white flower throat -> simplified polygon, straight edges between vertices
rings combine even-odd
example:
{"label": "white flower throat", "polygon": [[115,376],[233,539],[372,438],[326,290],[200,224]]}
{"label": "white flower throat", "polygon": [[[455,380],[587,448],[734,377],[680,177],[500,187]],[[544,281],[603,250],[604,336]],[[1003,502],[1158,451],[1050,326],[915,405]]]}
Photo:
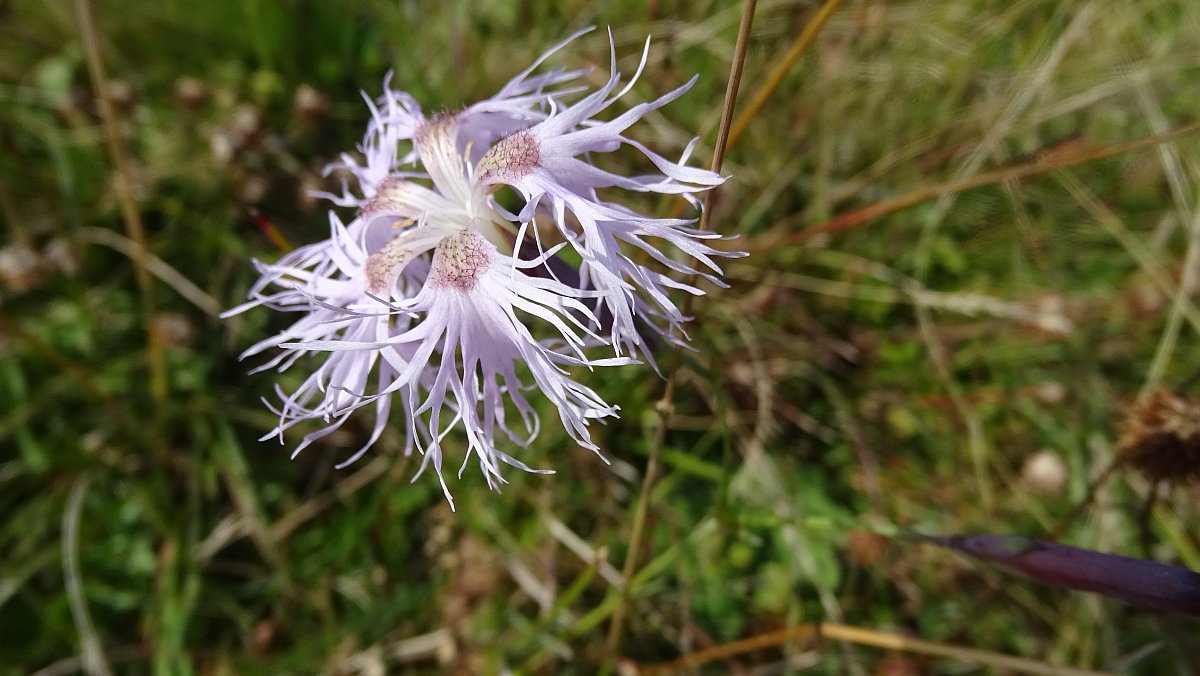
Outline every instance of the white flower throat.
{"label": "white flower throat", "polygon": [[406,266],[425,251],[435,251],[428,283],[469,292],[475,282],[493,263],[497,249],[511,252],[513,242],[505,233],[516,227],[492,207],[488,199],[486,183],[476,178],[503,166],[489,152],[473,171],[464,155],[459,153],[455,140],[457,121],[453,115],[443,115],[430,120],[417,131],[414,142],[437,191],[396,177],[389,177],[380,182],[375,195],[362,210],[360,218],[382,221],[371,225],[379,227],[385,224],[401,231],[365,262],[367,289],[375,295],[388,296]]}

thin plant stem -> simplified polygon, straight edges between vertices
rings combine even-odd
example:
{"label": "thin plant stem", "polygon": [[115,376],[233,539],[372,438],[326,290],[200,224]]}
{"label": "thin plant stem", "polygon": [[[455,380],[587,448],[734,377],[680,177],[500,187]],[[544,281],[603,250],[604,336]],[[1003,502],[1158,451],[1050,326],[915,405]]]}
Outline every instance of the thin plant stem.
{"label": "thin plant stem", "polygon": [[114,174],[114,186],[128,237],[135,245],[133,260],[139,292],[141,298],[147,335],[147,354],[149,366],[151,393],[155,401],[160,403],[165,400],[167,386],[163,348],[156,329],[152,278],[147,263],[147,241],[140,213],[135,202],[127,157],[117,127],[117,115],[111,99],[90,0],[76,0],[75,5],[81,39],[91,81],[100,107],[104,135]]}
{"label": "thin plant stem", "polygon": [[1161,386],[1176,346],[1186,311],[1192,303],[1191,298],[1200,281],[1200,211],[1191,215],[1188,231],[1188,240],[1182,278],[1175,292],[1169,316],[1147,374],[1146,380],[1138,396],[1138,403],[1143,403],[1149,400],[1157,388]]}
{"label": "thin plant stem", "polygon": [[146,270],[179,295],[210,316],[218,317],[224,309],[220,302],[162,259],[140,248],[131,239],[111,230],[97,227],[89,227],[78,230],[76,237],[83,242],[108,247],[134,260],[141,260]]}
{"label": "thin plant stem", "polygon": [[804,54],[841,3],[841,0],[827,0],[805,27],[784,56],[776,65],[766,80],[758,89],[753,97],[735,121],[729,135],[728,144],[732,146],[738,141],[753,120],[762,109],[798,60]]}
{"label": "thin plant stem", "polygon": [[[608,656],[614,660],[618,657],[625,615],[629,601],[631,582],[637,563],[651,492],[657,475],[660,453],[669,424],[677,374],[681,363],[681,353],[677,348],[673,353],[671,366],[667,372],[663,394],[655,407],[658,415],[651,442],[649,459],[638,496],[622,573],[623,586],[620,591],[621,596],[611,619],[606,643]],[[731,127],[734,107],[741,80],[755,8],[757,0],[744,0],[718,135],[711,164],[712,171],[719,173],[722,166]],[[706,194],[705,207],[700,219],[699,229],[707,230],[716,188]],[[689,316],[692,298],[691,294],[685,299],[683,314]],[[694,285],[695,275],[691,275],[689,286]]]}
{"label": "thin plant stem", "polygon": [[1155,480],[1151,482],[1149,491],[1137,516],[1136,522],[1138,527],[1142,550],[1142,556],[1148,559],[1153,559],[1153,535],[1151,522],[1155,507],[1159,499],[1160,491],[1164,484],[1163,480]]}
{"label": "thin plant stem", "polygon": [[717,660],[726,659],[748,652],[790,643],[809,644],[827,639],[884,649],[952,659],[967,663],[981,665],[1005,671],[1052,676],[1099,676],[1106,673],[1053,665],[1038,661],[994,652],[943,644],[837,623],[815,623],[801,625],[759,635],[727,644],[719,645],[687,655],[671,662],[646,667],[639,672],[648,676],[689,671]]}
{"label": "thin plant stem", "polygon": [[25,329],[20,322],[13,320],[0,312],[0,336],[7,334],[21,341],[33,352],[49,361],[70,379],[72,383],[82,389],[95,401],[105,400],[109,396],[93,374],[82,364],[67,355],[35,334]]}
{"label": "thin plant stem", "polygon": [[836,232],[853,228],[898,211],[944,195],[961,192],[991,184],[1020,179],[1054,170],[1102,159],[1167,143],[1200,132],[1200,124],[1192,124],[1161,134],[1103,147],[1041,157],[1030,162],[982,173],[977,175],[917,189],[892,199],[876,203],[836,217],[822,224],[800,230],[791,236],[789,243],[805,240],[819,234]]}
{"label": "thin plant stem", "polygon": [[[805,27],[773,69],[764,83],[759,87],[751,101],[732,123],[726,144],[717,148],[723,156],[725,150],[737,142],[783,81],[794,65],[808,49],[840,4],[842,0],[827,0]],[[679,217],[685,209],[684,203],[678,203],[672,213],[672,217]]]}
{"label": "thin plant stem", "polygon": [[63,564],[64,580],[71,612],[81,642],[81,668],[88,676],[111,676],[112,672],[102,648],[101,641],[95,629],[88,609],[79,566],[79,523],[82,506],[90,481],[90,477],[84,476],[73,487],[64,510],[62,528]]}
{"label": "thin plant stem", "polygon": [[1094,502],[1099,491],[1124,463],[1124,459],[1119,456],[1110,461],[1089,484],[1083,499],[1064,516],[1059,521],[1055,527],[1048,533],[1048,539],[1057,540],[1063,536],[1066,531]]}

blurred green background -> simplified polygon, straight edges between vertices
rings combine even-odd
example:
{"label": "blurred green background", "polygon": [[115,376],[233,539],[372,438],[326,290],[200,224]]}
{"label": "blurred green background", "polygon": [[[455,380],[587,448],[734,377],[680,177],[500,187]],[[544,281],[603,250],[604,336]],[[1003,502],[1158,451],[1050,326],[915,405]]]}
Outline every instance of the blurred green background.
{"label": "blurred green background", "polygon": [[[275,424],[259,400],[301,373],[247,375],[236,355],[289,320],[263,309],[222,322],[214,314],[241,301],[255,274],[249,259],[279,256],[272,229],[296,245],[327,236],[326,208],[305,193],[330,187],[319,171],[359,141],[369,115],[359,93],[378,94],[386,71],[429,110],[452,109],[488,96],[548,47],[584,25],[611,26],[622,70],[632,73],[646,35],[655,37],[645,75],[628,100],[648,100],[699,74],[694,90],[632,131],[668,157],[699,134],[698,159],[711,157],[741,7],[732,1],[462,2],[252,0],[213,2],[95,0],[95,22],[134,195],[152,255],[151,323],[165,347],[166,396],[155,396],[148,367],[146,317],[73,2],[0,0],[0,659],[0,674],[133,673],[591,673],[605,665],[631,669],[819,619],[1060,665],[1153,674],[1200,670],[1195,622],[1012,578],[935,549],[885,539],[898,528],[934,533],[1013,532],[1200,568],[1195,484],[1166,487],[1149,510],[1150,485],[1134,471],[1116,470],[1077,515],[1092,479],[1113,461],[1125,405],[1157,387],[1181,388],[1200,367],[1193,299],[1200,142],[1192,138],[940,195],[844,231],[808,236],[802,231],[866,205],[1022,162],[1116,144],[1195,123],[1200,104],[1200,4],[1192,0],[846,1],[729,153],[712,225],[753,255],[727,266],[729,284],[694,304],[693,352],[685,355],[617,654],[605,649],[663,382],[646,366],[580,375],[624,414],[595,433],[612,466],[571,444],[551,413],[540,439],[518,457],[556,476],[510,474],[504,493],[492,494],[474,471],[450,482],[459,511],[451,513],[431,475],[409,483],[418,463],[402,457],[402,430],[392,428],[369,455],[345,471],[331,468],[362,442],[361,421],[289,461],[290,446],[255,440]],[[820,645],[777,642],[699,667],[701,673],[945,674],[983,671],[972,662],[828,641]],[[803,0],[762,0],[755,17],[741,101],[747,101],[821,5]],[[596,65],[589,84],[606,78],[608,42],[597,30],[553,59],[554,66]],[[638,206],[666,215],[673,203],[636,199]],[[448,467],[465,444],[447,440]]]}

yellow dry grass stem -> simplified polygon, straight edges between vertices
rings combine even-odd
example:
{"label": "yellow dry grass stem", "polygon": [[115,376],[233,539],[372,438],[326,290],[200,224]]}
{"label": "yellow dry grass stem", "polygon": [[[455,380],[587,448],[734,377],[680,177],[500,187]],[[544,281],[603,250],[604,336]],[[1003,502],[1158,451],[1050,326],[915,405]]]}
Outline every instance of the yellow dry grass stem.
{"label": "yellow dry grass stem", "polygon": [[807,50],[841,3],[841,0],[827,0],[808,23],[783,57],[778,62],[764,83],[756,92],[753,99],[748,103],[742,113],[735,121],[729,136],[728,144],[732,146],[743,134],[751,122],[763,108],[795,64]]}
{"label": "yellow dry grass stem", "polygon": [[[656,478],[661,450],[669,423],[681,357],[678,348],[673,353],[671,366],[668,370],[662,396],[656,405],[658,415],[650,446],[650,453],[634,513],[622,574],[625,583],[619,591],[620,597],[612,616],[606,641],[606,651],[611,663],[618,659],[625,615],[629,601],[630,585],[635,570],[652,489]],[[744,0],[730,73],[724,100],[721,120],[711,165],[712,171],[720,173],[731,130],[734,110],[743,70],[757,0]],[[709,217],[716,188],[706,193],[705,208],[698,227],[702,230],[709,230]],[[684,316],[690,315],[693,296],[688,295],[682,309]],[[687,282],[694,286],[696,274],[692,274]]]}
{"label": "yellow dry grass stem", "polygon": [[[827,0],[808,23],[784,55],[778,61],[765,82],[758,88],[753,98],[741,114],[732,123],[729,129],[727,142],[724,146],[718,145],[714,157],[714,170],[719,171],[720,163],[725,151],[737,142],[783,81],[794,65],[807,50],[841,3],[841,0]],[[686,203],[681,201],[676,204],[671,215],[673,219],[681,216],[686,208]]]}
{"label": "yellow dry grass stem", "polygon": [[891,199],[876,203],[839,216],[824,223],[795,232],[787,243],[793,243],[805,240],[819,234],[846,230],[878,219],[892,213],[944,195],[960,192],[996,183],[1021,179],[1063,168],[1157,146],[1177,140],[1200,132],[1200,124],[1192,124],[1161,134],[1112,145],[1044,156],[1027,163],[1007,167],[943,183],[920,188]]}
{"label": "yellow dry grass stem", "polygon": [[100,107],[104,135],[114,174],[114,185],[128,237],[135,244],[136,254],[133,258],[138,288],[142,303],[147,335],[147,356],[149,365],[151,394],[156,402],[164,402],[167,394],[166,366],[163,346],[158,334],[152,277],[146,263],[149,252],[145,231],[133,192],[133,182],[130,176],[127,156],[116,123],[116,111],[110,95],[90,0],[76,0],[76,14],[90,78]]}
{"label": "yellow dry grass stem", "polygon": [[821,640],[831,640],[890,650],[944,658],[1022,673],[1049,676],[1100,676],[1107,673],[1052,665],[1031,659],[1016,657],[988,651],[943,644],[870,629],[835,623],[814,623],[766,633],[699,651],[670,662],[651,666],[639,671],[644,675],[671,674],[693,669],[718,660],[726,659],[749,652],[791,643],[809,644]]}
{"label": "yellow dry grass stem", "polygon": [[[808,24],[784,57],[779,62],[766,83],[759,89],[747,110],[735,121],[733,114],[748,46],[749,34],[756,4],[755,0],[745,0],[718,133],[711,165],[712,171],[720,173],[726,151],[760,110],[797,60],[803,55],[839,4],[841,0],[828,0]],[[610,659],[617,659],[630,588],[628,581],[632,579],[637,562],[649,500],[658,469],[658,459],[670,418],[681,354],[676,349],[671,367],[668,371],[663,393],[657,405],[658,418],[651,442],[650,455],[632,522],[629,543],[622,572],[626,584],[620,591],[621,597],[611,620],[606,645]],[[707,231],[716,189],[706,193],[705,208],[700,219],[699,229]],[[683,310],[684,316],[690,314],[692,296],[687,296]]]}

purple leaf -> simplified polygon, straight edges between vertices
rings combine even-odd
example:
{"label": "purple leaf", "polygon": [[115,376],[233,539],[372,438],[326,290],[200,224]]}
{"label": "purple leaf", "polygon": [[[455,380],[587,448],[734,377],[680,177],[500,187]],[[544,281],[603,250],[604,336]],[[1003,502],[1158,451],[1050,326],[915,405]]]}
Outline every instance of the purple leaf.
{"label": "purple leaf", "polygon": [[971,535],[942,537],[924,536],[920,538],[978,559],[996,563],[1001,567],[1039,581],[1079,590],[1097,593],[1133,604],[1200,616],[1200,573],[1185,568],[1012,535]]}

